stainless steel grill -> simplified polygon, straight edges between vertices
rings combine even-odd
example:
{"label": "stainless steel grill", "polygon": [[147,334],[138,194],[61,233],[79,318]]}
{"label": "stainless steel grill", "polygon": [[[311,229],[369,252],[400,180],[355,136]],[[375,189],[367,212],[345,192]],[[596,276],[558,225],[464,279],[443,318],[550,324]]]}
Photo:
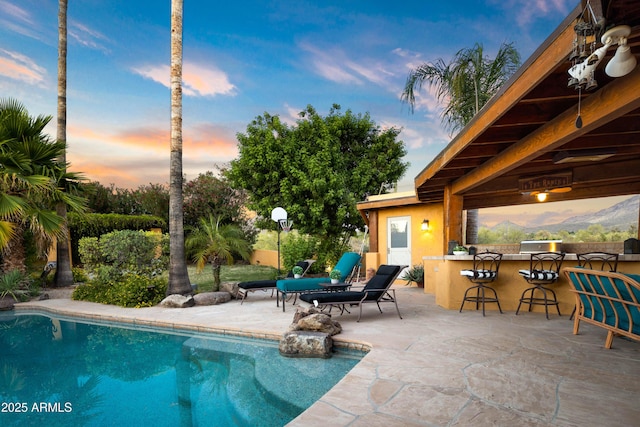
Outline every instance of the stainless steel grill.
{"label": "stainless steel grill", "polygon": [[527,241],[521,241],[519,254],[527,254],[541,252],[562,252],[562,240],[531,240]]}

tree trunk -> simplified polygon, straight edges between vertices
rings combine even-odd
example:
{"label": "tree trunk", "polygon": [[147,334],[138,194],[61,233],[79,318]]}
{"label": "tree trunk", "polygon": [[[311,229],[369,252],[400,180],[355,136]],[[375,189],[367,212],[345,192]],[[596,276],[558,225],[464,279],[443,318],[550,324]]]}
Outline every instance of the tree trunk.
{"label": "tree trunk", "polygon": [[170,195],[169,218],[170,250],[169,279],[167,294],[189,294],[192,290],[188,275],[184,241],[183,202],[182,139],[182,50],[183,0],[171,0],[171,122],[170,163]]}
{"label": "tree trunk", "polygon": [[478,244],[478,231],[479,227],[478,223],[479,219],[478,214],[478,209],[467,210],[466,233],[466,244]]}
{"label": "tree trunk", "polygon": [[24,243],[24,230],[21,223],[16,223],[16,225],[13,236],[4,249],[2,256],[2,272],[7,273],[13,270],[18,270],[25,274],[26,270],[26,253]]}
{"label": "tree trunk", "polygon": [[212,271],[214,282],[214,286],[213,291],[218,291],[220,288],[221,281],[220,277],[221,269],[221,264],[220,264],[216,262],[211,263],[212,267]]}
{"label": "tree trunk", "polygon": [[[57,140],[66,142],[66,117],[67,115],[66,108],[67,68],[67,0],[59,0],[58,27],[58,34],[59,38],[58,49],[58,95],[57,118]],[[63,223],[64,237],[60,237],[56,240],[57,254],[56,272],[54,281],[56,286],[61,287],[73,285],[73,276],[71,268],[71,261],[69,253],[69,236],[67,222],[67,212],[65,203],[59,203],[56,207],[56,213],[63,218]],[[59,159],[62,166],[66,165],[66,148]]]}

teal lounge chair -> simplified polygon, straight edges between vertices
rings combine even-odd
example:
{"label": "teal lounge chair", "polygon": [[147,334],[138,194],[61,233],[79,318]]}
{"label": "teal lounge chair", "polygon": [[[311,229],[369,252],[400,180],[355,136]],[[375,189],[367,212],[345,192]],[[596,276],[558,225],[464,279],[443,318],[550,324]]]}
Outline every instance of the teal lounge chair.
{"label": "teal lounge chair", "polygon": [[[241,305],[242,305],[248,293],[260,290],[266,291],[269,290],[275,291],[277,279],[270,280],[266,280],[259,280],[242,282],[238,284],[238,294],[242,296],[241,301]],[[297,262],[296,265],[303,269],[302,276],[306,273],[315,260],[308,259],[306,260]],[[293,279],[294,275],[291,270],[286,277],[286,279]]]}
{"label": "teal lounge chair", "polygon": [[[276,285],[278,294],[277,303],[278,307],[281,298],[283,311],[285,311],[285,302],[288,294],[295,294],[323,290],[321,283],[330,283],[331,279],[327,277],[315,278],[287,279],[277,280]],[[360,260],[361,256],[354,252],[345,252],[342,256],[334,268],[341,272],[340,282],[345,282],[354,268]]]}

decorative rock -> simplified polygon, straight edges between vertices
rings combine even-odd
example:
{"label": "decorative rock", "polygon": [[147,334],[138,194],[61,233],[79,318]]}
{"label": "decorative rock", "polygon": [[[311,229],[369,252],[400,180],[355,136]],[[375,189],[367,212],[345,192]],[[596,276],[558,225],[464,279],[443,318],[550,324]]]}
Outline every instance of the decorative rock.
{"label": "decorative rock", "polygon": [[0,311],[2,311],[13,310],[15,301],[13,298],[10,297],[0,298]]}
{"label": "decorative rock", "polygon": [[332,339],[328,334],[320,332],[306,331],[291,331],[285,333],[279,343],[279,350],[282,355],[288,357],[296,357],[303,358],[312,357],[327,358],[331,357],[331,353],[333,344]]}
{"label": "decorative rock", "polygon": [[231,296],[229,292],[205,292],[194,295],[193,299],[194,299],[196,305],[202,306],[215,305],[227,302],[231,300]]}
{"label": "decorative rock", "polygon": [[299,330],[308,331],[316,331],[326,333],[332,336],[337,334],[342,331],[341,325],[336,321],[331,320],[329,315],[322,313],[316,313],[305,317],[299,320],[297,324]]}
{"label": "decorative rock", "polygon": [[303,318],[312,314],[319,313],[321,313],[321,311],[312,306],[308,307],[298,306],[294,315],[292,323],[296,324]]}
{"label": "decorative rock", "polygon": [[237,282],[225,282],[221,283],[220,287],[220,291],[224,291],[229,293],[230,294],[232,298],[236,299],[240,298],[238,296],[238,286],[240,282],[235,281]]}
{"label": "decorative rock", "polygon": [[340,333],[342,330],[341,325],[336,321],[331,320],[331,316],[322,312],[314,307],[303,307],[299,306],[294,314],[293,321],[289,328],[289,331],[296,331],[300,330],[313,331],[318,331],[334,335]]}
{"label": "decorative rock", "polygon": [[183,308],[195,306],[195,302],[192,296],[185,296],[178,294],[174,294],[168,296],[161,301],[160,305],[165,307],[174,308]]}

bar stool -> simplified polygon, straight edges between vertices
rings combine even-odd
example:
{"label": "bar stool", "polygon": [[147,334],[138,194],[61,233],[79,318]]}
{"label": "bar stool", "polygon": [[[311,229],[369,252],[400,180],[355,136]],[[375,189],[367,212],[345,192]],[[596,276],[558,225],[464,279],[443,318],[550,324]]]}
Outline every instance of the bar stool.
{"label": "bar stool", "polygon": [[[482,306],[482,313],[485,317],[485,303],[496,303],[501,314],[502,312],[497,294],[494,289],[486,284],[496,281],[501,260],[503,255],[500,253],[490,252],[488,251],[474,255],[474,264],[473,269],[460,270],[460,274],[467,277],[474,285],[468,288],[465,292],[459,312],[462,311],[465,302],[475,302],[477,311],[481,303]],[[484,295],[488,291],[493,292],[493,297]],[[475,295],[467,295],[471,292],[472,294],[475,289]]]}
{"label": "bar stool", "polygon": [[[602,252],[590,252],[577,254],[578,266],[594,270],[608,271],[613,272],[617,272],[618,254]],[[574,319],[576,308],[575,305],[569,320]]]}
{"label": "bar stool", "polygon": [[[560,317],[561,315],[558,302],[555,291],[548,287],[557,281],[559,277],[559,271],[565,256],[565,253],[549,252],[531,253],[530,260],[530,270],[519,270],[519,273],[528,283],[534,285],[522,293],[516,313],[518,316],[520,308],[523,303],[529,305],[529,311],[531,311],[533,305],[544,305],[545,309],[546,318],[549,319],[548,310],[548,306],[555,305]],[[542,297],[533,297],[536,291],[542,293]],[[526,296],[528,292],[530,296]],[[552,297],[547,294],[550,293]]]}

